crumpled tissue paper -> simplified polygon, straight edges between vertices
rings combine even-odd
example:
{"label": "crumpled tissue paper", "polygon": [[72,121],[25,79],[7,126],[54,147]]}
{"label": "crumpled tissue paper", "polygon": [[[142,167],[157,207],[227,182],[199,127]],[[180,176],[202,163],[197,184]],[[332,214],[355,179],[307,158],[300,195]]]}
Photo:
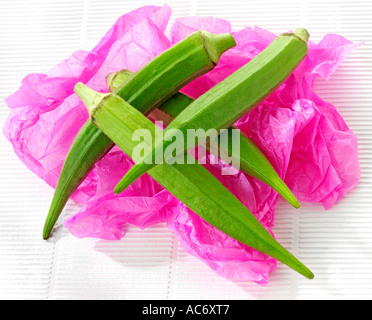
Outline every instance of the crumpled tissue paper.
{"label": "crumpled tissue paper", "polygon": [[[11,111],[2,131],[12,144],[16,153],[26,166],[51,186],[56,186],[64,160],[77,133],[88,117],[85,107],[73,92],[74,85],[80,81],[98,91],[108,92],[104,77],[109,73],[125,68],[134,72],[160,53],[198,29],[202,29],[215,33],[232,32],[229,21],[210,17],[188,17],[177,19],[168,33],[166,29],[171,15],[171,8],[166,5],[162,7],[147,6],[121,16],[91,52],[77,51],[45,74],[30,74],[23,79],[20,89],[5,100]],[[309,51],[306,58],[283,85],[261,104],[238,121],[235,125],[254,140],[301,202],[321,203],[326,210],[331,207],[358,183],[360,175],[357,150],[357,139],[333,105],[321,99],[313,90],[314,80],[318,77],[329,78],[348,55],[359,46],[336,34],[328,34],[318,43],[309,42]],[[134,163],[118,147],[114,147],[103,159],[97,162],[94,170],[75,192],[72,199],[84,205],[81,210],[64,221],[64,226],[77,238],[92,237],[111,240],[123,238],[126,223],[143,228],[165,221],[169,228],[178,238],[184,250],[204,261],[209,267],[222,277],[251,280],[261,285],[267,285],[269,275],[276,267],[275,260],[234,240],[205,222],[146,174],[137,181],[121,195],[113,195],[113,187]],[[224,54],[216,68],[183,88],[182,92],[196,98],[218,83],[262,51],[277,35],[258,27],[247,27],[233,34],[238,45]],[[224,163],[205,165],[256,217],[269,231],[274,223],[274,214],[278,199],[277,193],[263,183],[240,172],[233,176],[221,176],[221,168]]]}

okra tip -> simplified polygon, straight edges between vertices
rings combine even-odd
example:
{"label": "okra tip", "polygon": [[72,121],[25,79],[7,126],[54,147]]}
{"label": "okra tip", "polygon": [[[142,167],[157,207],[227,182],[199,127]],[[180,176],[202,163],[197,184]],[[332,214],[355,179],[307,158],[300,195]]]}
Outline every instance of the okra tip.
{"label": "okra tip", "polygon": [[53,227],[49,226],[50,225],[45,225],[44,228],[42,236],[43,240],[48,240],[52,231]]}
{"label": "okra tip", "polygon": [[203,30],[201,32],[202,38],[203,36],[204,47],[208,54],[211,60],[216,64],[218,64],[219,60],[223,53],[231,48],[236,46],[235,39],[231,33],[217,34],[213,34]]}
{"label": "okra tip", "polygon": [[53,229],[62,210],[62,208],[61,207],[57,207],[54,202],[56,198],[54,198],[51,206],[46,220],[44,226],[42,235],[43,239],[44,240],[45,240],[49,239],[50,235],[51,234]]}
{"label": "okra tip", "polygon": [[294,33],[295,35],[306,43],[307,43],[310,36],[309,32],[304,28],[298,28]]}
{"label": "okra tip", "polygon": [[105,81],[106,79],[106,83],[108,87],[110,90],[111,91],[110,87],[113,82],[116,75],[116,74],[117,73],[114,72],[110,73],[106,76]]}
{"label": "okra tip", "polygon": [[43,240],[48,240],[50,236],[51,231],[47,230],[44,229],[43,232],[42,236]]}
{"label": "okra tip", "polygon": [[297,209],[301,207],[299,206],[301,206],[299,202],[296,198],[292,198],[290,203],[293,207]]}
{"label": "okra tip", "polygon": [[314,273],[311,271],[306,267],[305,268],[305,269],[301,274],[306,278],[310,280],[314,279],[315,277]]}

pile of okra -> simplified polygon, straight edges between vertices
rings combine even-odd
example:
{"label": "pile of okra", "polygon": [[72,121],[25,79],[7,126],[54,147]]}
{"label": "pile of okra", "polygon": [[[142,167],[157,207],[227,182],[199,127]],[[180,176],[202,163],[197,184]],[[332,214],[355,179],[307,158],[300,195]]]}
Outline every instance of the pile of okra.
{"label": "pile of okra", "polygon": [[[116,145],[133,158],[135,164],[113,190],[117,195],[146,172],[166,189],[207,222],[238,241],[280,261],[311,280],[314,276],[308,268],[276,241],[247,208],[202,165],[192,158],[188,151],[198,146],[199,140],[187,140],[172,155],[184,161],[155,163],[153,159],[158,155],[165,157],[165,149],[170,146],[175,129],[186,135],[187,130],[194,129],[207,133],[211,129],[228,133],[234,131],[234,122],[258,105],[283,83],[307,54],[308,31],[301,28],[292,33],[285,33],[274,39],[270,45],[245,65],[195,100],[179,92],[184,86],[217,66],[222,54],[237,45],[232,34],[213,34],[201,30],[194,33],[159,55],[135,73],[123,69],[106,76],[109,93],[97,92],[81,83],[76,84],[75,91],[89,111],[90,118],[81,129],[67,155],[44,227],[43,238],[48,239],[69,198],[93,169],[96,162],[103,157]],[[222,145],[218,135],[202,146],[210,152],[217,154],[222,161],[236,157],[239,170],[264,182],[274,189],[294,207],[299,208],[298,201],[257,146],[244,133],[239,133],[239,153]],[[161,140],[153,140],[149,145],[150,151],[138,160],[132,154],[138,142],[133,138],[139,128],[147,130],[155,137],[163,136]],[[164,132],[146,117],[156,109],[160,120],[171,119]]]}

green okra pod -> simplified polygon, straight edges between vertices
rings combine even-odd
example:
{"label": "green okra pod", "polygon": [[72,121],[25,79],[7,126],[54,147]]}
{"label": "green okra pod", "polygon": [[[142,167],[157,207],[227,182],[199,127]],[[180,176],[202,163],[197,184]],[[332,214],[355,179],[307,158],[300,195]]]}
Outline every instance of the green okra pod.
{"label": "green okra pod", "polygon": [[[295,257],[277,242],[244,205],[231,193],[206,169],[198,163],[191,165],[187,164],[176,164],[170,165],[165,163],[152,168],[148,173],[164,187],[203,219],[231,237],[280,261],[309,279],[314,277],[313,273]],[[154,143],[155,137],[163,131],[157,127],[141,113],[115,94],[104,94],[96,92],[81,84],[77,84],[74,89],[89,110],[91,121],[97,126],[121,148],[126,154],[131,155],[137,144],[133,138],[137,133],[138,128],[150,131]],[[192,157],[187,152],[184,157]]]}
{"label": "green okra pod", "polygon": [[[280,177],[262,152],[249,137],[242,133],[241,132],[239,149],[241,154],[237,155],[234,154],[234,148],[231,148],[231,144],[227,144],[230,149],[226,150],[229,157],[234,157],[239,158],[239,169],[248,174],[257,178],[270,186],[286,199],[290,204],[296,208],[300,206],[298,201],[291,191]],[[177,93],[163,104],[159,107],[160,111],[153,114],[153,118],[166,122],[175,117],[191,104],[195,100],[181,93]],[[107,83],[110,89],[110,92],[114,92],[116,88],[126,81],[130,75],[130,71],[124,70],[119,71],[119,72],[111,74],[107,77]],[[219,139],[217,139],[218,148],[209,148],[211,152],[218,151],[218,155],[222,156],[221,159],[226,160],[222,157],[225,153],[221,152],[221,147]],[[228,136],[232,136],[231,132],[234,128],[230,126]]]}
{"label": "green okra pod", "polygon": [[[215,35],[205,31],[197,31],[156,57],[132,76],[116,90],[116,94],[123,98],[142,113],[147,114],[165,101],[188,83],[214,68],[223,52],[236,45],[234,38],[231,34],[221,34]],[[44,240],[48,238],[66,203],[72,194],[93,168],[95,163],[114,146],[113,142],[105,136],[103,132],[88,121],[79,132],[66,158],[44,226],[43,235]]]}
{"label": "green okra pod", "polygon": [[[175,130],[183,132],[183,137],[187,137],[187,129],[200,129],[207,133],[211,129],[227,129],[241,117],[258,104],[277,88],[291,73],[307,54],[307,42],[310,34],[304,29],[300,28],[293,33],[284,34],[278,37],[264,50],[245,65],[194,101],[171,122],[164,132],[164,139],[156,144],[152,152],[144,156],[140,163],[136,163],[115,188],[115,192],[119,193],[132,183],[140,176],[156,165],[154,159],[163,159],[165,150],[172,144]],[[182,141],[182,147],[177,149],[183,152],[195,146],[195,141]]]}

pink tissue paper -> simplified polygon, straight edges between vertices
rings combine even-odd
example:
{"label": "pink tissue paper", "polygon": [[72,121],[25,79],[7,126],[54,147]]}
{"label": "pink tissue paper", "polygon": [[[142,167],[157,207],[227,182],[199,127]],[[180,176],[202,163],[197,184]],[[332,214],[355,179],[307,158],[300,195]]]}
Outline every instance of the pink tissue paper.
{"label": "pink tissue paper", "polygon": [[[56,186],[64,160],[77,133],[88,117],[85,107],[73,92],[74,85],[80,81],[99,91],[106,92],[105,75],[125,68],[135,72],[157,55],[198,29],[202,29],[215,33],[232,32],[229,21],[210,17],[187,17],[176,20],[168,33],[166,29],[171,15],[171,8],[165,4],[163,7],[149,6],[140,8],[120,17],[93,50],[76,52],[45,74],[30,74],[23,79],[20,89],[5,100],[11,111],[2,131],[12,144],[16,153],[26,166],[51,186]],[[341,63],[359,44],[352,43],[340,35],[328,34],[317,44],[310,41],[308,55],[287,81],[265,101],[238,121],[236,125],[258,145],[301,202],[320,203],[327,210],[358,183],[360,175],[357,151],[357,139],[333,105],[321,99],[313,90],[314,81],[318,76],[328,80]],[[97,162],[94,170],[75,192],[72,199],[84,205],[81,210],[64,221],[64,225],[76,238],[93,237],[110,240],[123,238],[126,223],[143,229],[163,221],[177,237],[185,250],[203,261],[221,277],[250,280],[262,285],[267,285],[269,275],[276,267],[275,260],[230,238],[201,219],[149,176],[145,174],[122,195],[113,195],[113,188],[134,162],[116,146],[101,160]],[[258,27],[248,27],[233,33],[238,45],[224,54],[218,66],[212,71],[187,85],[182,91],[195,99],[245,64],[266,47],[277,35]],[[278,196],[271,188],[256,179],[242,173],[232,176],[222,176],[220,170],[223,163],[205,166],[227,187],[236,195],[268,230],[273,226]]]}

